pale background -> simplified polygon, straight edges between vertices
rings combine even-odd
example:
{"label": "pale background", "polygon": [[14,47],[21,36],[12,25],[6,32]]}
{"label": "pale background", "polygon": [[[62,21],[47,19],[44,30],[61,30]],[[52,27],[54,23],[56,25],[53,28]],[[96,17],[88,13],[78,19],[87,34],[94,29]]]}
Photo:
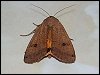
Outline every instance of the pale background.
{"label": "pale background", "polygon": [[[32,1],[22,2],[17,1],[11,2],[13,1],[6,2],[8,1],[2,1],[1,4],[1,73],[4,74],[38,74],[47,74],[45,73],[52,74],[52,73],[57,74],[95,74],[99,73],[99,2],[97,1],[73,1],[36,1],[30,2]],[[39,24],[45,19],[47,14],[40,9],[35,7],[30,4],[32,3],[46,10],[49,14],[53,15],[58,11],[63,8],[70,5],[77,4],[77,5],[70,8],[66,9],[55,16],[58,18],[65,28],[67,32],[72,39],[74,39],[73,43],[75,50],[77,58],[75,63],[73,64],[65,64],[60,62],[53,58],[50,59],[46,58],[41,61],[42,62],[31,64],[25,64],[23,61],[24,53],[29,42],[32,36],[33,35],[31,35],[27,37],[22,37],[18,35],[23,34],[27,34],[36,28],[32,23],[35,22],[33,23]]]}

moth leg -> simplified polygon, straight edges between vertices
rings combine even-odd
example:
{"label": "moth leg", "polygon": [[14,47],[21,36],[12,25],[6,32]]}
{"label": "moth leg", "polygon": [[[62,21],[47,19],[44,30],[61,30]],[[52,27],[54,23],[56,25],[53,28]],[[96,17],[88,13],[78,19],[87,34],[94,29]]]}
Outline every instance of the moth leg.
{"label": "moth leg", "polygon": [[70,40],[74,41],[75,40],[70,38]]}
{"label": "moth leg", "polygon": [[38,25],[34,23],[32,23],[38,27],[28,34],[24,35],[19,35],[22,36],[28,36],[36,32],[37,29],[40,25]]}
{"label": "moth leg", "polygon": [[28,34],[24,35],[19,35],[22,36],[28,36],[32,34],[33,33],[35,33],[36,29],[33,30],[33,31]]}
{"label": "moth leg", "polygon": [[33,24],[38,27],[41,26],[34,23]]}

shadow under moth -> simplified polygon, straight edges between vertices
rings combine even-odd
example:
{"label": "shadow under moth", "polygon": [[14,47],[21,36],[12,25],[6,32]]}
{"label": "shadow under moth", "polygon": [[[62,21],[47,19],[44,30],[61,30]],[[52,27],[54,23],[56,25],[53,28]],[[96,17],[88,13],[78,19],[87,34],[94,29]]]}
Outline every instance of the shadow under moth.
{"label": "shadow under moth", "polygon": [[[48,17],[39,25],[37,25],[33,23],[33,24],[37,26],[35,30],[34,30],[30,33],[26,35],[20,35],[23,36],[27,36],[33,33],[34,33],[34,34],[27,47],[26,52],[25,50],[24,61],[25,63],[30,64],[37,62],[39,62],[44,58],[48,57],[49,58],[53,57],[59,61],[63,63],[74,63],[76,58],[75,52],[71,41],[73,39],[70,39],[68,35],[63,26],[58,19],[54,17],[56,14],[65,9],[69,7],[67,7],[66,7],[57,12],[54,16],[50,16],[45,10],[35,5],[32,5],[39,8],[46,12],[49,16],[50,17]],[[70,7],[72,6],[68,6]]]}

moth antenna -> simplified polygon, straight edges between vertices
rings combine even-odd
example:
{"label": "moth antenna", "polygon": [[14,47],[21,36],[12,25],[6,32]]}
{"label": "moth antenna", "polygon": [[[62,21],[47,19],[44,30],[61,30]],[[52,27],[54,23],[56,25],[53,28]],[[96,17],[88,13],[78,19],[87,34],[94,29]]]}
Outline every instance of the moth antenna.
{"label": "moth antenna", "polygon": [[50,16],[49,13],[42,8],[38,6],[31,4],[34,6],[41,9]]}
{"label": "moth antenna", "polygon": [[62,9],[55,13],[54,16],[57,15],[57,14],[65,9],[76,5],[76,4],[69,6]]}
{"label": "moth antenna", "polygon": [[36,31],[34,30],[28,34],[24,35],[19,35],[22,36],[28,36],[34,33]]}

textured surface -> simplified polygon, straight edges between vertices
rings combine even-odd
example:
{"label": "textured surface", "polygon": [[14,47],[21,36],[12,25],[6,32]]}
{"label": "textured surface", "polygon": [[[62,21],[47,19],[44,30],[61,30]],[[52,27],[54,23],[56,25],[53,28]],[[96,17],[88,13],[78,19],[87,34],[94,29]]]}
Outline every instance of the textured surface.
{"label": "textured surface", "polygon": [[[48,2],[42,1],[36,1],[30,2],[32,1],[23,2],[13,1],[15,2],[10,1],[8,2],[4,1],[6,2],[1,2],[1,73],[6,74],[13,74],[11,73],[20,74],[18,73],[30,74],[38,73],[40,74],[49,73],[53,73],[75,74],[80,74],[80,73],[84,74],[89,73],[87,74],[99,73],[99,38],[98,34],[99,30],[99,3],[95,1],[71,1],[66,2],[60,1],[46,1]],[[23,58],[25,50],[30,40],[33,35],[31,35],[27,37],[21,37],[20,34],[26,34],[30,32],[36,28],[37,27],[33,25],[33,22],[37,24],[39,24],[47,17],[43,15],[46,13],[41,10],[36,8],[31,5],[30,3],[32,3],[43,8],[52,15],[54,15],[58,10],[63,8],[72,4],[78,4],[81,6],[77,6],[69,8],[63,11],[56,15],[56,16],[63,25],[65,29],[68,33],[69,37],[74,40],[73,43],[77,57],[76,62],[73,64],[64,64],[60,62],[53,58],[49,59],[47,58],[43,60],[39,63],[35,63],[30,65],[23,62]],[[71,10],[75,10],[68,13],[65,13]],[[32,8],[33,10],[29,9]]]}

